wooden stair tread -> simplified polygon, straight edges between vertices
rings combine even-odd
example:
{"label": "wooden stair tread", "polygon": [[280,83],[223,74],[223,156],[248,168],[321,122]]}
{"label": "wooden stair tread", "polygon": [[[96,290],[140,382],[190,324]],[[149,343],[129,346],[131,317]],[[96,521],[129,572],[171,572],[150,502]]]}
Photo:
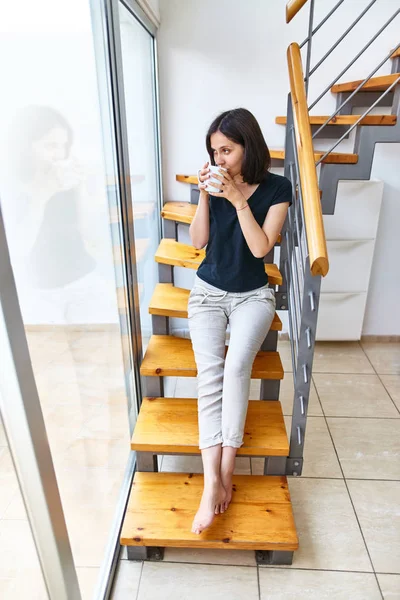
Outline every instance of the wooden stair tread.
{"label": "wooden stair tread", "polygon": [[[368,115],[360,121],[359,125],[370,126],[377,125],[375,126],[384,125],[388,126],[395,125],[397,121],[396,115]],[[338,115],[333,117],[328,124],[329,126],[352,125],[359,119],[361,115]],[[310,115],[310,125],[323,125],[329,117],[329,115],[325,116],[318,116]],[[287,116],[279,116],[274,120],[278,124],[282,124],[286,125],[287,121]]]}
{"label": "wooden stair tread", "polygon": [[197,209],[197,205],[186,202],[169,202],[165,203],[161,212],[162,218],[179,222],[184,223],[190,224],[194,217]]}
{"label": "wooden stair tread", "polygon": [[[154,292],[149,304],[149,313],[153,315],[180,318],[187,318],[187,307],[190,290],[177,287],[169,283],[158,283],[155,288]],[[271,326],[271,330],[276,331],[282,331],[282,323],[276,312]]]}
{"label": "wooden stair tread", "polygon": [[[166,264],[173,266],[177,266],[196,269],[196,271],[205,257],[205,249],[198,250],[192,246],[178,242],[172,239],[163,238],[155,254],[155,259],[157,263]],[[265,268],[269,281],[270,285],[282,285],[282,277],[277,266],[273,264],[266,264]]]}
{"label": "wooden stair tread", "polygon": [[391,59],[395,59],[395,58],[400,56],[400,46],[396,51],[395,50],[391,56]]}
{"label": "wooden stair tread", "polygon": [[[358,154],[347,153],[331,152],[323,161],[323,163],[330,164],[356,164],[358,161]],[[285,150],[276,150],[271,152],[271,158],[279,159],[280,160],[284,160],[285,156]],[[316,162],[326,153],[322,151],[314,151],[314,158]]]}
{"label": "wooden stair tread", "polygon": [[[164,204],[163,210],[161,211],[161,215],[163,219],[171,220],[182,223],[191,224],[194,217],[197,209],[197,205],[186,202],[171,201]],[[280,233],[277,240],[277,244],[280,244],[281,240],[281,236]]]}
{"label": "wooden stair tread", "polygon": [[[399,77],[400,73],[393,74],[375,77],[372,78],[364,84],[364,85],[360,90],[360,92],[367,91],[384,91]],[[353,91],[362,83],[363,79],[361,80],[353,81],[344,83],[336,84],[331,88],[331,93],[349,92]]]}
{"label": "wooden stair tread", "polygon": [[294,519],[287,479],[285,476],[264,476],[234,475],[232,480],[233,484],[233,495],[231,504],[226,512],[215,517],[211,526],[199,535],[191,533],[191,526],[199,505],[203,489],[204,482],[202,474],[180,473],[154,473],[136,472],[134,478],[121,533],[120,544],[128,546],[146,546],[179,547],[295,551],[299,544]]}
{"label": "wooden stair tread", "polygon": [[[159,453],[200,454],[199,443],[197,398],[157,398],[144,398],[140,410],[131,442],[131,450]],[[280,401],[270,401],[250,400],[245,424],[244,443],[238,450],[237,454],[243,456],[289,456],[289,445]]]}
{"label": "wooden stair tread", "polygon": [[[165,335],[152,335],[149,342],[141,365],[140,372],[142,376],[172,376],[193,377],[197,377],[197,370],[192,347],[191,340],[189,339]],[[284,373],[280,357],[278,352],[269,352],[259,351],[254,360],[251,377],[254,379],[283,379]]]}

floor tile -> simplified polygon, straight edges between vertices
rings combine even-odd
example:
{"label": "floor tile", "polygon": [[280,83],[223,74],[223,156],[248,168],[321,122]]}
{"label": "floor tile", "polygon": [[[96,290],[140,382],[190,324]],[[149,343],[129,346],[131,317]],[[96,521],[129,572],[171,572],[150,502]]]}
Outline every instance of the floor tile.
{"label": "floor tile", "polygon": [[384,600],[400,600],[400,575],[377,574],[377,578],[382,591],[383,596]]}
{"label": "floor tile", "polygon": [[382,573],[400,574],[400,481],[348,481],[349,490],[371,558],[375,571]]}
{"label": "floor tile", "polygon": [[260,577],[260,600],[318,600],[369,600],[381,600],[381,595],[374,574],[364,573],[353,573],[288,569],[284,568],[276,569],[259,569]]}
{"label": "floor tile", "polygon": [[313,373],[374,373],[373,368],[358,342],[317,342],[315,348],[313,367]]}
{"label": "floor tile", "polygon": [[[308,417],[307,421],[305,442],[304,447],[304,459],[302,476],[307,477],[326,477],[343,479],[343,477],[334,447],[324,418],[322,417]],[[252,475],[262,475],[264,470],[264,458],[251,458]],[[290,440],[291,417],[285,416],[285,422],[288,439]]]}
{"label": "floor tile", "polygon": [[381,379],[389,394],[396,405],[400,412],[400,375],[381,375]]}
{"label": "floor tile", "polygon": [[21,572],[24,572],[24,576],[34,576],[41,573],[40,566],[31,530],[28,521],[18,520],[8,520],[2,519],[0,522],[0,578],[8,578],[19,577]]}
{"label": "floor tile", "polygon": [[288,478],[289,486],[297,532],[299,537],[299,549],[295,551],[292,566],[287,568],[322,569],[332,570],[372,572],[372,568],[344,481],[336,480],[297,478]]}
{"label": "floor tile", "polygon": [[14,498],[19,489],[19,485],[10,453],[8,447],[1,447],[0,450],[0,520],[4,515],[5,511]]}
{"label": "floor tile", "polygon": [[278,341],[277,350],[279,353],[283,368],[285,373],[288,372],[292,372],[293,368],[291,354],[291,348],[290,341]]}
{"label": "floor tile", "polygon": [[256,566],[255,552],[251,551],[208,549],[198,548],[200,549],[182,548],[165,548],[164,561],[169,562],[189,563],[221,565]]}
{"label": "floor tile", "polygon": [[361,342],[362,348],[368,357],[377,373],[380,374],[389,374],[400,375],[400,343]]}
{"label": "floor tile", "polygon": [[257,571],[256,567],[233,567],[229,566],[162,563],[157,564],[144,562],[137,600],[189,600],[224,600],[228,598],[232,600],[258,600],[259,596],[258,592]]}
{"label": "floor tile", "polygon": [[313,376],[317,391],[326,416],[365,417],[385,417],[400,418],[400,414],[377,375],[361,374],[325,374],[315,373]]}
{"label": "floor tile", "polygon": [[122,464],[126,464],[130,451],[129,446],[124,439],[115,439],[115,440],[83,438],[77,440],[72,443],[63,455],[60,461],[60,466],[70,468],[93,467],[119,468]]}
{"label": "floor tile", "polygon": [[389,479],[396,480],[400,479],[400,421],[395,419],[345,418],[328,417],[327,421],[339,458],[345,477],[360,479]]}
{"label": "floor tile", "polygon": [[0,579],[0,594],[1,600],[18,600],[22,598],[29,598],[29,600],[48,600],[48,596],[42,573],[39,568],[36,572],[36,570],[24,569],[15,577],[11,579],[3,581],[9,581],[4,590],[2,589],[2,580]]}
{"label": "floor tile", "polygon": [[[129,598],[133,600],[137,598],[137,595],[143,566],[142,562],[120,560],[118,566],[115,577],[113,588],[111,593],[110,600],[126,600]],[[146,600],[152,599],[151,593]]]}

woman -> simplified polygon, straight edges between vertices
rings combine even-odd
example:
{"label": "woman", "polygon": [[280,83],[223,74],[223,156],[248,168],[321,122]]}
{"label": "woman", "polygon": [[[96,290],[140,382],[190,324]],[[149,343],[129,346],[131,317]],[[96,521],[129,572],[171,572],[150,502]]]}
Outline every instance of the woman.
{"label": "woman", "polygon": [[[245,109],[239,108],[222,113],[211,124],[206,137],[206,145],[211,164],[227,169],[217,174],[219,192],[210,194],[205,191],[210,174],[208,161],[199,172],[200,202],[190,228],[191,243],[198,249],[207,245],[206,257],[199,268],[189,297],[188,314],[190,332],[198,373],[199,446],[202,456],[204,475],[204,489],[199,509],[193,521],[192,532],[198,534],[211,525],[215,514],[223,513],[227,509],[232,497],[232,477],[237,449],[243,445],[243,435],[248,403],[252,365],[255,357],[270,328],[275,312],[275,292],[268,284],[263,258],[274,246],[285,220],[291,200],[292,190],[290,181],[284,177],[270,173],[270,155],[259,125],[252,113]],[[230,324],[229,348],[225,358],[226,328]]]}

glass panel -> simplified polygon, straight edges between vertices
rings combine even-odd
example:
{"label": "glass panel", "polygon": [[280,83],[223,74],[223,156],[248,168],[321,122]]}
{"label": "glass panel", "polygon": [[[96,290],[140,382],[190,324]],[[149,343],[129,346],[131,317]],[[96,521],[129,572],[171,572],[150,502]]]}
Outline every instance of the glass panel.
{"label": "glass panel", "polygon": [[143,352],[146,347],[152,331],[151,317],[148,311],[149,303],[158,279],[157,265],[154,258],[160,239],[159,222],[158,183],[154,78],[153,55],[153,38],[124,6],[119,3],[120,27],[128,142],[135,241],[136,262],[140,299],[140,316]]}
{"label": "glass panel", "polygon": [[[130,333],[125,306],[126,277],[120,228],[113,223],[118,195],[112,136],[105,148],[107,171],[104,166],[98,93],[89,5],[84,2],[65,3],[42,0],[39,7],[26,2],[23,8],[8,4],[7,13],[0,21],[7,33],[1,36],[2,78],[14,84],[5,86],[1,96],[0,129],[3,133],[0,143],[0,195],[11,259],[37,386],[48,435],[74,558],[84,597],[91,597],[103,557],[129,452],[128,406],[136,407],[130,355]],[[0,558],[17,541],[11,527],[8,535],[0,535]],[[10,571],[12,578],[22,578],[23,571]],[[122,351],[120,324],[122,328],[125,355]],[[20,553],[24,555],[25,547],[19,543]]]}
{"label": "glass panel", "polygon": [[0,416],[0,564],[0,599],[7,600],[22,598],[31,598],[37,600],[43,600],[48,598],[47,592],[28,519],[24,505],[2,421]]}

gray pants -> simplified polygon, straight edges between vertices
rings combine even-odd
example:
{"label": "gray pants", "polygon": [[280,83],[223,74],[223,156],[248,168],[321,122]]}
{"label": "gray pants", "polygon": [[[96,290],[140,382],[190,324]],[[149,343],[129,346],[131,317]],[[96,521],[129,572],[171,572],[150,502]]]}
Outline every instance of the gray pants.
{"label": "gray pants", "polygon": [[[219,444],[239,448],[243,445],[243,436],[249,397],[251,374],[253,362],[269,330],[275,314],[275,292],[268,284],[260,288],[246,292],[234,293],[226,292],[206,283],[196,275],[194,286],[190,293],[188,307],[188,317],[190,333],[198,374],[199,449],[202,449]],[[226,333],[228,322],[230,326],[230,338],[228,350],[225,358]]]}

